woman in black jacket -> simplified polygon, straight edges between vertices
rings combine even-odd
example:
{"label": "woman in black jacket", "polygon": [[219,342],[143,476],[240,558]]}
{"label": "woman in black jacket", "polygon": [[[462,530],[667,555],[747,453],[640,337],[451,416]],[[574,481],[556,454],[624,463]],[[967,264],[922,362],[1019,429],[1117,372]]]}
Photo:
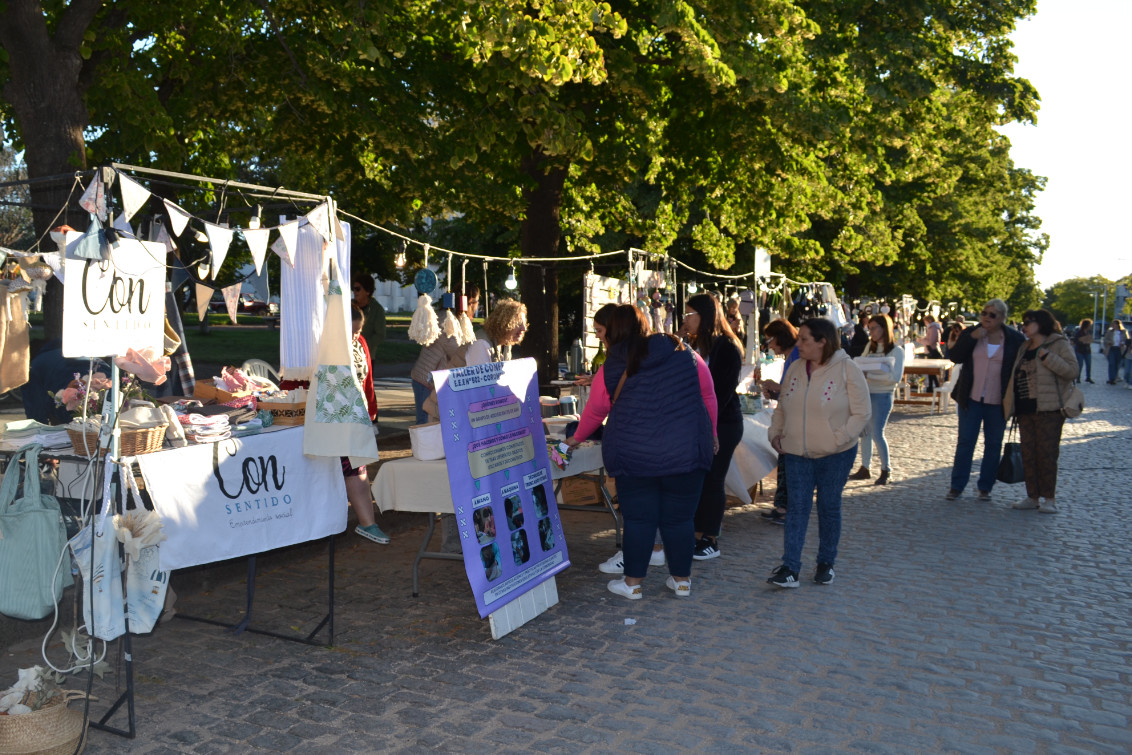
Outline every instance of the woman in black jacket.
{"label": "woman in black jacket", "polygon": [[1001,456],[1001,449],[1006,422],[1002,404],[1018,350],[1026,339],[1019,331],[1005,324],[1008,312],[1007,305],[1000,299],[992,299],[982,307],[979,324],[962,331],[949,353],[949,359],[963,368],[951,394],[958,407],[958,436],[949,491],[945,496],[949,501],[958,498],[968,482],[972,470],[974,450],[981,430],[984,442],[984,453],[977,482],[978,500],[989,501]]}
{"label": "woman in black jacket", "polygon": [[743,435],[743,419],[736,391],[743,359],[742,346],[730,326],[719,302],[709,294],[699,294],[686,301],[685,324],[690,343],[706,362],[711,373],[718,407],[717,431],[719,447],[704,481],[695,519],[696,545],[693,556],[696,561],[719,557],[718,537],[721,529],[725,505],[725,479],[733,454]]}

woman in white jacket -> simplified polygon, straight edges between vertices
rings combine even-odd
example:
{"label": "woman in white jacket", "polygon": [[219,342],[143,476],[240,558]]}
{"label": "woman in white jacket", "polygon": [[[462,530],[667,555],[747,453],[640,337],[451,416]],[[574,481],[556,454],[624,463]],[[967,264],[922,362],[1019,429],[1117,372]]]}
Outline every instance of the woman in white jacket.
{"label": "woman in white jacket", "polygon": [[783,562],[767,581],[782,588],[797,588],[803,547],[815,491],[819,523],[819,544],[814,582],[825,586],[834,580],[833,569],[841,532],[841,496],[857,452],[857,442],[871,415],[868,385],[860,369],[839,346],[839,334],[832,322],[821,317],[804,321],[799,330],[797,345],[800,358],[792,364],[783,377],[781,394],[767,435],[778,454],[785,454],[789,500],[786,514]]}
{"label": "woman in white jacket", "polygon": [[869,341],[862,355],[854,360],[864,373],[869,389],[871,405],[871,420],[866,425],[861,444],[861,466],[851,479],[869,479],[871,475],[870,467],[874,441],[880,457],[881,471],[875,483],[881,486],[889,483],[891,470],[889,450],[884,431],[893,407],[894,389],[903,376],[905,350],[895,343],[892,322],[888,315],[881,314],[871,317],[868,324]]}

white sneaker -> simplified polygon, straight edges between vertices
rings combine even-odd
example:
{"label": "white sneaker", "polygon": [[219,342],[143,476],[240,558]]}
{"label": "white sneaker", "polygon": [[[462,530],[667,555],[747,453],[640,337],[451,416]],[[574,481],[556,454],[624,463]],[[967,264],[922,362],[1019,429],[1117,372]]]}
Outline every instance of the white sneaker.
{"label": "white sneaker", "polygon": [[1039,503],[1036,499],[1030,498],[1026,498],[1018,502],[1012,504],[1011,508],[1017,510],[1030,510],[1039,508]]}
{"label": "white sneaker", "polygon": [[623,578],[609,581],[606,588],[611,592],[622,596],[632,600],[640,600],[643,596],[643,592],[640,584],[632,586],[627,584]]}
{"label": "white sneaker", "polygon": [[1059,512],[1054,499],[1043,499],[1039,507],[1039,513],[1055,514]]}
{"label": "white sneaker", "polygon": [[[614,556],[599,565],[599,571],[603,573],[612,574],[624,574],[624,559],[622,551],[618,551]],[[660,551],[653,551],[650,557],[649,565],[655,567],[664,566],[666,562],[663,549]]]}
{"label": "white sneaker", "polygon": [[666,586],[674,591],[677,597],[690,597],[690,580],[685,580],[677,581],[674,577],[669,576],[666,581]]}

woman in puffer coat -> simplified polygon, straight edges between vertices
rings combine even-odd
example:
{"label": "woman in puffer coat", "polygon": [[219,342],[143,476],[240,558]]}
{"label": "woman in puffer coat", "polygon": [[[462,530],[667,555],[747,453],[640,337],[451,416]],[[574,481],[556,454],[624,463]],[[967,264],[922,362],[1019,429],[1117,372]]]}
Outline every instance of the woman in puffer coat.
{"label": "woman in puffer coat", "polygon": [[1052,314],[1044,310],[1031,310],[1023,313],[1022,332],[1028,339],[1018,353],[1003,402],[1004,413],[1017,419],[1027,497],[1011,507],[1019,510],[1036,509],[1043,513],[1058,513],[1055,500],[1060,440],[1065,417],[1060,413],[1078,375],[1078,365],[1072,348]]}
{"label": "woman in puffer coat", "polygon": [[799,329],[797,345],[800,357],[783,376],[781,393],[768,433],[771,444],[779,454],[785,454],[789,500],[786,514],[783,562],[767,581],[781,588],[798,588],[802,550],[816,486],[819,526],[819,544],[814,582],[825,586],[834,580],[833,568],[840,538],[842,493],[857,452],[858,440],[871,416],[871,403],[868,384],[861,370],[840,347],[838,333],[832,322],[823,318],[814,318],[804,322]]}

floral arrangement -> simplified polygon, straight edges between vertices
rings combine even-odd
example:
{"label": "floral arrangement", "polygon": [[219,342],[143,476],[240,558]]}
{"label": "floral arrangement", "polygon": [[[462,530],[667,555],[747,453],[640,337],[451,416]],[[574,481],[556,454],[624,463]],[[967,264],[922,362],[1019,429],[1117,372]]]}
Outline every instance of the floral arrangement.
{"label": "floral arrangement", "polygon": [[101,372],[81,376],[74,372],[74,379],[64,388],[53,394],[56,405],[64,408],[69,411],[82,413],[85,406],[85,413],[89,416],[96,416],[100,414],[103,400],[106,393],[112,386],[112,382],[106,374]]}

